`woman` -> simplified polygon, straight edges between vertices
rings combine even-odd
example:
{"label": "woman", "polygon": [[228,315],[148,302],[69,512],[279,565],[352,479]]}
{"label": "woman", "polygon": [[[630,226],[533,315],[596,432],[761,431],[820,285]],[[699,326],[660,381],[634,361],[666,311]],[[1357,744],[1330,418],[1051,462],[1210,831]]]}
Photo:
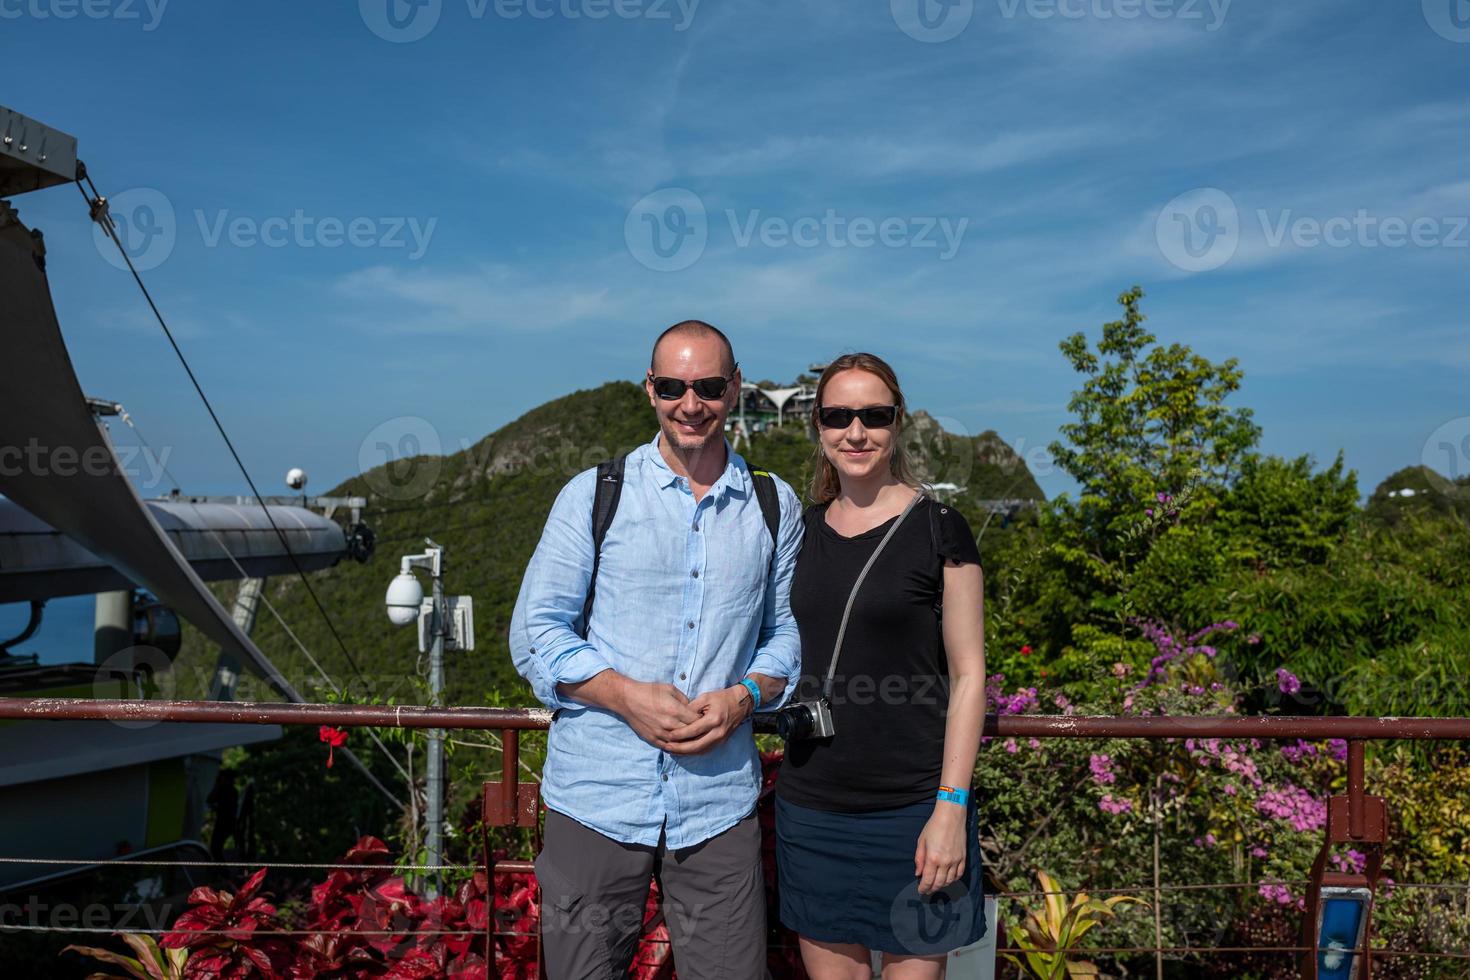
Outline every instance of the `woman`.
{"label": "woman", "polygon": [[[780,918],[799,935],[804,966],[813,980],[868,980],[872,950],[882,951],[884,978],[942,977],[946,952],[978,941],[985,929],[975,805],[969,794],[984,713],[982,577],[976,544],[961,514],[923,494],[905,459],[901,441],[905,402],[892,368],[875,355],[860,353],[842,356],[825,369],[818,384],[812,418],[819,435],[817,469],[790,600],[802,640],[803,676],[793,701],[816,701],[830,672],[831,736],[791,734],[775,789]],[[881,543],[882,547],[856,592],[854,586]],[[831,664],[840,631],[842,639],[836,667]]]}

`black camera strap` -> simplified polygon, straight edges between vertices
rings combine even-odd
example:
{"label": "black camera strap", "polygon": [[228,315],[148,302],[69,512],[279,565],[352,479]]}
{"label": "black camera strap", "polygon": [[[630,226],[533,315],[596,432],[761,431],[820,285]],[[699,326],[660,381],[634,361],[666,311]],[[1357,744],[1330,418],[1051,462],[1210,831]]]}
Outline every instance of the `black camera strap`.
{"label": "black camera strap", "polygon": [[831,699],[836,668],[849,619],[857,594],[869,572],[884,549],[909,513],[923,496],[922,492],[917,492],[881,540],[862,569],[850,593],[841,621],[827,675],[822,687],[823,697]]}

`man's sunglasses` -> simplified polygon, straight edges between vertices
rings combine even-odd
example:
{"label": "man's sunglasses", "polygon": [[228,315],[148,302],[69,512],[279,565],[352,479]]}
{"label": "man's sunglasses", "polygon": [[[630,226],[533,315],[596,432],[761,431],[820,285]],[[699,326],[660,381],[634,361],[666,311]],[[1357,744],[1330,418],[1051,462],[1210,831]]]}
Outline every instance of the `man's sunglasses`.
{"label": "man's sunglasses", "polygon": [[855,418],[860,419],[866,428],[882,428],[893,424],[897,415],[897,406],[880,406],[858,409],[839,407],[823,407],[818,410],[818,421],[823,428],[836,429],[847,429]]}
{"label": "man's sunglasses", "polygon": [[692,388],[700,399],[711,401],[721,399],[725,394],[728,386],[734,377],[733,369],[731,377],[709,377],[687,382],[682,379],[666,377],[654,377],[650,372],[649,377],[655,393],[662,400],[674,401],[681,399],[687,389]]}

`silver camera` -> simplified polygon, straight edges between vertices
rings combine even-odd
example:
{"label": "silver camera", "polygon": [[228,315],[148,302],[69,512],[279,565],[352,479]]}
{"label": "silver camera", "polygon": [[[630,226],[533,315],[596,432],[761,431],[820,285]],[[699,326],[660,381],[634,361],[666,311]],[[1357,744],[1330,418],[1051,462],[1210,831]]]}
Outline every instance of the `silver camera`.
{"label": "silver camera", "polygon": [[781,738],[786,741],[828,738],[835,732],[829,701],[825,696],[816,700],[799,702],[786,706],[776,713],[777,730]]}

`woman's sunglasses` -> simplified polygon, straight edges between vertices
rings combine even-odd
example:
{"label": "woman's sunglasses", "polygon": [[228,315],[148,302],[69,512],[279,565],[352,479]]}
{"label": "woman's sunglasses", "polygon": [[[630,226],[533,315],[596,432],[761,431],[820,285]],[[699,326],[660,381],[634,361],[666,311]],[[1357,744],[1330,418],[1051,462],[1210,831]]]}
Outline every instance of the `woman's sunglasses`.
{"label": "woman's sunglasses", "polygon": [[845,429],[850,426],[854,418],[860,419],[866,428],[882,428],[893,424],[897,415],[897,406],[880,406],[858,409],[839,407],[823,407],[818,410],[818,421],[823,428],[836,429]]}
{"label": "woman's sunglasses", "polygon": [[732,377],[710,377],[687,382],[677,378],[649,376],[655,394],[662,400],[674,401],[681,399],[687,389],[692,388],[700,399],[711,401],[721,399],[725,394],[728,386],[735,376],[732,370]]}

